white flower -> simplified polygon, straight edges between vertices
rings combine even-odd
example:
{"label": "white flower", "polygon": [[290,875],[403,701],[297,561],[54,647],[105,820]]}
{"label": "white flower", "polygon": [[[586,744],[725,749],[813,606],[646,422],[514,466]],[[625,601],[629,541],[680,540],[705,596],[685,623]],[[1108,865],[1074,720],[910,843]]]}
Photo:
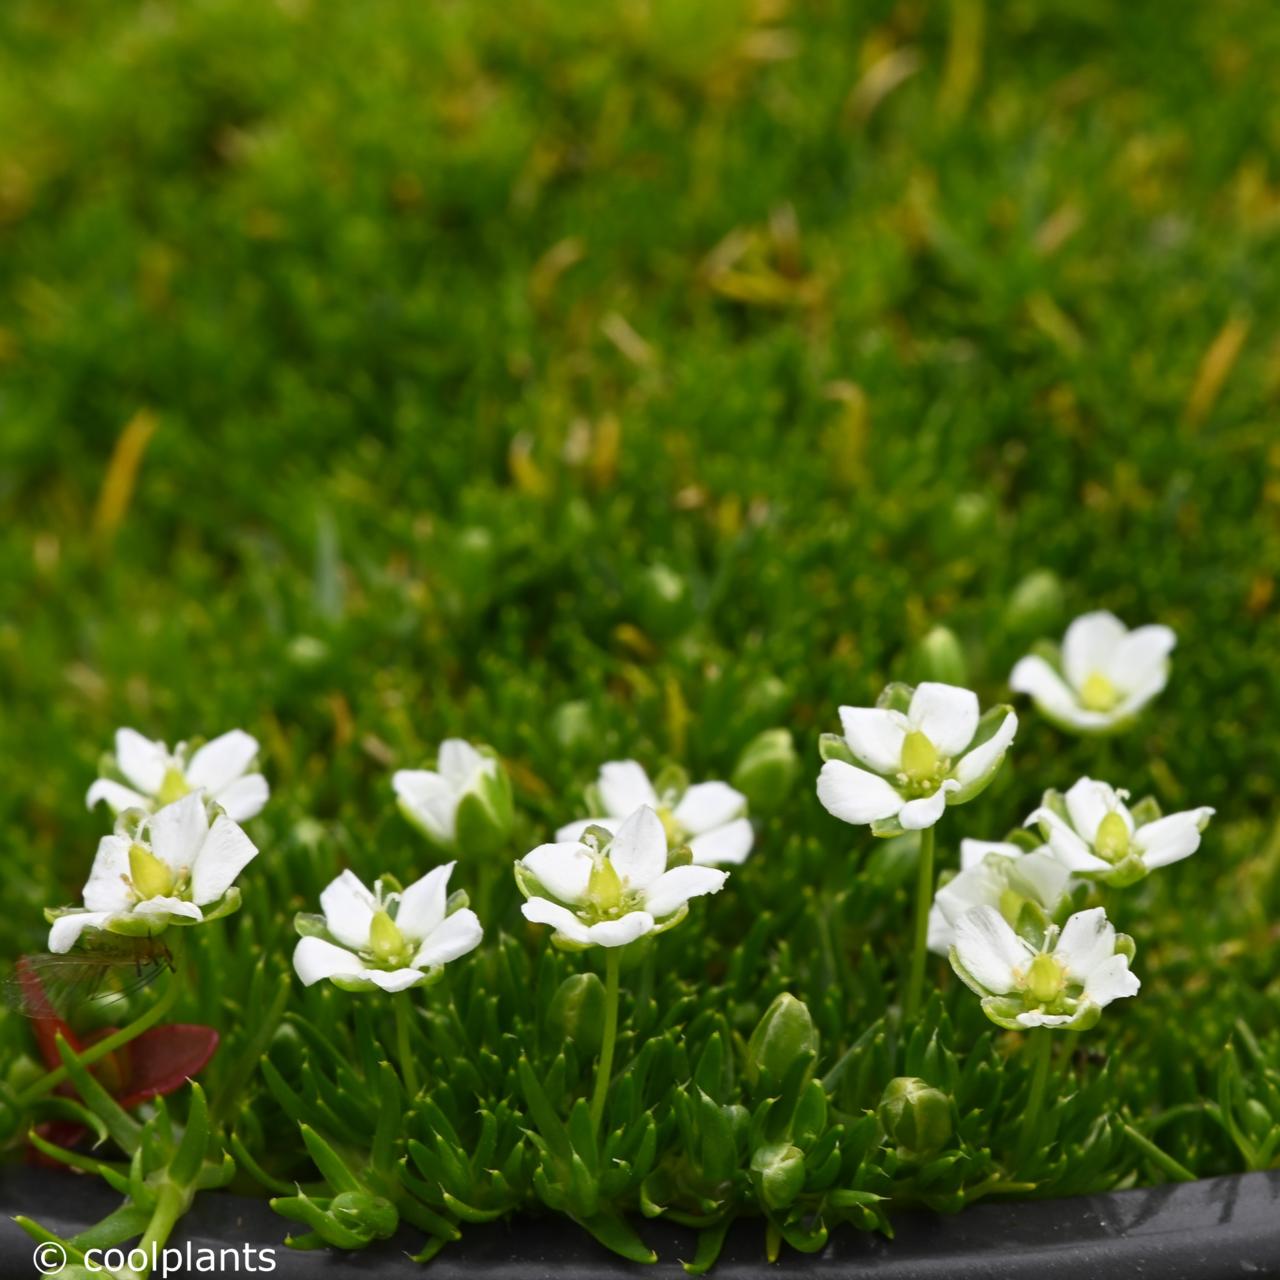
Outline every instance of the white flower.
{"label": "white flower", "polygon": [[612,834],[588,829],[579,840],[540,845],[516,863],[516,880],[528,900],[521,907],[527,920],[554,926],[556,943],[576,949],[593,945],[623,946],[644,935],[667,930],[684,918],[690,898],[720,891],[728,873],[712,868],[688,864],[669,867],[666,830],[654,809],[646,805],[635,810]]}
{"label": "white flower", "polygon": [[672,844],[688,844],[695,865],[741,865],[751,851],[754,836],[751,824],[746,816],[747,800],[741,792],[718,780],[689,785],[677,770],[659,777],[660,794],[639,762],[629,760],[604,763],[594,789],[605,815],[572,822],[556,831],[557,842],[576,842],[590,825],[615,833],[621,822],[644,804],[656,811]]}
{"label": "white flower", "polygon": [[1121,621],[1108,611],[1097,611],[1077,617],[1067,629],[1060,650],[1048,645],[1044,653],[1025,656],[1016,664],[1009,678],[1012,690],[1030,695],[1041,713],[1060,728],[1070,732],[1101,734],[1124,728],[1144,706],[1166,687],[1170,654],[1176,643],[1175,632],[1163,625],[1146,625],[1129,632]]}
{"label": "white flower", "polygon": [[897,683],[887,687],[875,708],[840,707],[843,735],[822,735],[821,748],[825,761],[817,783],[818,797],[828,811],[849,824],[871,824],[873,834],[887,836],[935,825],[947,805],[961,804],[973,798],[990,783],[1016,733],[1017,717],[1007,706],[995,706],[980,716],[977,696],[971,691],[946,684],[926,682],[913,689]]}
{"label": "white flower", "polygon": [[1135,950],[1131,938],[1116,933],[1101,907],[1073,914],[1061,929],[1051,924],[1037,946],[1017,934],[998,911],[987,905],[968,912],[957,924],[950,960],[955,973],[982,999],[983,1010],[992,1021],[1005,1028],[1060,1027],[1081,1031],[1095,1024],[1102,1008],[1116,999],[1136,995],[1141,983],[1129,968]]}
{"label": "white flower", "polygon": [[1031,903],[1047,919],[1053,917],[1066,898],[1072,880],[1069,872],[1044,845],[1029,853],[1014,843],[980,841],[966,838],[960,843],[961,871],[936,891],[929,918],[927,946],[933,952],[946,956],[954,942],[956,924],[970,911],[980,906],[990,906],[999,911],[1014,926],[1024,908]]}
{"label": "white flower", "polygon": [[1198,850],[1202,833],[1216,810],[1206,806],[1161,817],[1157,802],[1149,798],[1130,809],[1125,803],[1128,793],[1087,777],[1079,779],[1064,795],[1052,790],[1045,793],[1041,805],[1027,817],[1026,825],[1037,824],[1051,851],[1067,869],[1085,878],[1120,886],[1134,883],[1154,869],[1182,860]]}
{"label": "white flower", "polygon": [[245,822],[260,812],[269,797],[269,786],[261,773],[250,772],[259,751],[257,740],[241,730],[233,730],[206,743],[188,757],[188,745],[179,742],[171,753],[163,742],[150,740],[129,727],[116,731],[114,767],[125,782],[102,777],[87,790],[86,803],[91,808],[104,799],[115,814],[132,808],[151,812],[198,790],[216,802],[234,822]]}
{"label": "white flower", "polygon": [[437,847],[451,851],[457,849],[471,853],[492,852],[509,837],[514,817],[509,777],[491,750],[474,746],[464,740],[452,738],[441,742],[436,770],[398,770],[391,780],[402,814]]}
{"label": "white flower", "polygon": [[49,951],[56,953],[68,952],[86,927],[139,936],[160,933],[169,923],[190,924],[227,914],[239,905],[239,893],[232,882],[259,851],[235,821],[219,811],[210,824],[206,801],[200,793],[192,793],[144,818],[131,836],[121,827],[101,840],[83,895],[84,908],[50,913]]}
{"label": "white flower", "polygon": [[434,869],[401,892],[384,893],[382,880],[377,881],[372,892],[349,869],[342,872],[320,895],[323,916],[299,914],[294,923],[303,936],[295,948],[293,964],[300,979],[306,987],[326,978],[345,991],[378,990],[395,993],[439,978],[445,964],[475,949],[484,934],[476,913],[467,907],[465,893],[447,894],[448,881],[455,862]]}

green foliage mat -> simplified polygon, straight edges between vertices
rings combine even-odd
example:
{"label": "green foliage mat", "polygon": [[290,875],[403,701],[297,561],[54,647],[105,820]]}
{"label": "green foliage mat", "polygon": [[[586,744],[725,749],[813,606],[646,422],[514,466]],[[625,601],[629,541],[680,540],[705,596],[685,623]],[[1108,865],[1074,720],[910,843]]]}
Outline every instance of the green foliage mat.
{"label": "green foliage mat", "polygon": [[[309,1189],[329,1230],[345,1172],[422,1228],[429,1251],[472,1222],[541,1200],[638,1257],[625,1215],[663,1210],[706,1227],[704,1264],[730,1216],[768,1211],[770,1240],[812,1248],[835,1221],[882,1225],[895,1202],[954,1208],[985,1194],[1057,1195],[1271,1163],[1280,1121],[1280,836],[1274,823],[1280,639],[1273,594],[1280,553],[1278,297],[1280,19],[1263,3],[1167,4],[742,2],[322,5],[304,0],[60,5],[8,0],[0,25],[0,956],[43,948],[42,907],[77,897],[105,820],[81,800],[119,723],[171,740],[242,726],[259,737],[272,790],[238,916],[193,932],[198,979],[173,1015],[224,1029],[192,1127],[211,1135],[204,1153],[162,1114],[139,1168],[182,1167],[187,1190],[222,1180],[224,1131],[242,1188]],[[1201,852],[1107,903],[1135,942],[1143,991],[1058,1052],[1061,1099],[1027,1162],[1012,1160],[1030,1064],[939,961],[923,1022],[900,1032],[892,1013],[907,961],[914,846],[880,842],[827,816],[812,793],[818,735],[892,679],[929,675],[919,642],[938,623],[961,637],[968,683],[990,704],[1031,642],[1098,606],[1178,631],[1171,684],[1135,730],[1107,745],[1065,739],[1029,710],[996,785],[940,827],[939,865],[954,868],[960,835],[999,840],[1050,788],[1090,772],[1175,808],[1216,806]],[[728,778],[745,743],[772,725],[794,731],[803,769],[786,802],[762,814],[750,863],[623,974],[622,1042],[602,1147],[580,1120],[593,1054],[551,1015],[558,984],[599,959],[560,956],[519,915],[508,863],[574,815],[600,761],[628,757]],[[507,856],[455,869],[486,924],[486,944],[423,997],[413,1040],[427,1094],[409,1108],[385,1060],[394,1042],[385,1001],[291,984],[292,918],[342,866],[411,879],[434,859],[391,802],[390,770],[418,765],[450,734],[493,744],[510,766],[522,818]],[[955,1099],[955,1134],[925,1162],[886,1143],[872,1114],[890,1077],[921,1075]],[[743,1046],[768,1003],[785,990],[807,1003],[820,1036],[816,1056],[782,1080],[746,1081]],[[754,1153],[785,1140],[805,1157],[800,1197],[777,1209]],[[13,1069],[33,1049],[24,1019],[0,1020],[0,1062]],[[355,1235],[381,1220],[362,1200]]]}

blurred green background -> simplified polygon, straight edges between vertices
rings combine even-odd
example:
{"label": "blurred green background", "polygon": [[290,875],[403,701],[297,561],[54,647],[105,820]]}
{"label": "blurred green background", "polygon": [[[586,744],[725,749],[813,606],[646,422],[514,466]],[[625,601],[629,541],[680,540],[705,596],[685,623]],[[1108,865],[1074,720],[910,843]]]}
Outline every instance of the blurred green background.
{"label": "blurred green background", "polygon": [[[678,759],[696,776],[725,776],[750,735],[775,723],[793,727],[807,769],[789,813],[764,835],[744,880],[766,894],[796,833],[816,835],[849,888],[868,841],[823,814],[811,794],[816,735],[893,676],[920,677],[919,639],[943,622],[964,641],[970,682],[991,702],[1026,645],[1091,607],[1174,626],[1180,638],[1170,690],[1100,765],[1096,747],[1065,741],[1030,712],[997,787],[945,825],[943,839],[1002,836],[1040,796],[1090,768],[1174,808],[1207,802],[1220,814],[1198,858],[1138,891],[1139,969],[1193,990],[1216,964],[1259,997],[1276,977],[1277,569],[1280,565],[1280,298],[1280,16],[1266,3],[916,2],[658,1],[611,4],[265,0],[7,2],[0,13],[0,836],[5,905],[0,951],[42,945],[40,906],[76,895],[105,820],[81,800],[119,723],[171,741],[242,726],[259,737],[276,798],[256,830],[283,919],[346,860],[364,872],[420,865],[426,855],[391,809],[388,771],[420,762],[446,733],[490,742],[509,760],[536,833],[579,812],[579,788],[603,758]],[[1171,911],[1215,904],[1190,944]],[[287,851],[303,845],[316,865],[305,875]]]}

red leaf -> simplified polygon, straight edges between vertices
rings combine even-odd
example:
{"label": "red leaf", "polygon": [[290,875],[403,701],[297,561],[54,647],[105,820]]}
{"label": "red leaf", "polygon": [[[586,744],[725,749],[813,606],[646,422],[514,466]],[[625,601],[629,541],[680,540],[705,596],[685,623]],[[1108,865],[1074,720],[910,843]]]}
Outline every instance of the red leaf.
{"label": "red leaf", "polygon": [[193,1024],[169,1024],[152,1028],[138,1036],[120,1051],[128,1060],[125,1082],[116,1100],[127,1109],[148,1098],[171,1093],[181,1087],[189,1077],[194,1077],[208,1064],[219,1044],[219,1033],[211,1027]]}
{"label": "red leaf", "polygon": [[77,1054],[81,1052],[81,1045],[67,1024],[58,1017],[44,990],[37,973],[26,956],[20,956],[16,964],[16,973],[21,986],[28,1013],[31,1018],[38,1047],[47,1067],[54,1069],[62,1065],[56,1046],[56,1035],[61,1034],[70,1048]]}

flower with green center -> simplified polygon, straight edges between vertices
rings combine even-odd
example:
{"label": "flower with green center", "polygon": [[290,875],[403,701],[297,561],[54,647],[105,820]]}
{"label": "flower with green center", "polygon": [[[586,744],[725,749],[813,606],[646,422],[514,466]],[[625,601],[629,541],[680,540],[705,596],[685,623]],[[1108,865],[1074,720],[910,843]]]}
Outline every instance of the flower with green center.
{"label": "flower with green center", "polygon": [[1029,695],[1043,715],[1064,731],[1085,734],[1105,734],[1123,729],[1132,722],[1140,710],[1162,691],[1168,679],[1169,655],[1177,641],[1171,628],[1150,624],[1130,631],[1111,612],[1097,611],[1076,618],[1067,629],[1060,648],[1048,644],[1017,662],[1009,678],[1012,690]]}
{"label": "flower with green center", "polygon": [[122,818],[115,833],[101,839],[83,896],[84,907],[46,912],[51,924],[48,947],[54,953],[69,951],[86,928],[137,936],[155,935],[171,924],[192,924],[220,917],[238,908],[240,897],[233,881],[259,851],[241,828],[216,806],[209,805],[201,793],[193,792],[143,818],[134,829]]}
{"label": "flower with green center", "polygon": [[1147,798],[1131,809],[1126,804],[1128,793],[1087,777],[1079,779],[1064,795],[1052,790],[1045,792],[1041,805],[1026,819],[1026,825],[1037,825],[1051,852],[1069,871],[1081,877],[1121,887],[1142,879],[1152,870],[1181,860],[1197,852],[1204,830],[1215,811],[1207,806],[1163,816],[1154,799]]}
{"label": "flower with green center", "polygon": [[607,762],[601,767],[596,783],[588,792],[590,803],[602,816],[579,820],[562,827],[556,833],[557,842],[577,842],[592,825],[616,833],[622,822],[644,804],[654,810],[661,820],[671,844],[687,844],[695,865],[736,865],[744,862],[753,846],[753,829],[746,815],[747,799],[741,792],[721,781],[711,781],[690,785],[682,770],[666,769],[652,783],[643,766],[633,760]]}
{"label": "flower with green center", "polygon": [[890,836],[934,826],[948,805],[966,803],[990,783],[1016,733],[1017,717],[1007,706],[996,706],[981,715],[976,695],[967,689],[928,681],[914,688],[899,684],[889,685],[874,708],[840,707],[843,735],[823,734],[821,749],[825,761],[816,786],[820,800],[831,814],[851,824],[870,824],[874,835]]}
{"label": "flower with green center", "polygon": [[956,925],[968,912],[980,906],[994,907],[1015,929],[1026,911],[1046,925],[1067,907],[1072,878],[1065,866],[1043,845],[1029,852],[1015,843],[982,841],[965,838],[960,841],[961,871],[936,891],[928,922],[928,950],[946,956],[954,942]]}
{"label": "flower with green center", "polygon": [[579,839],[540,845],[515,864],[516,881],[527,900],[521,910],[528,920],[553,926],[556,945],[572,949],[624,946],[647,934],[666,931],[685,917],[690,898],[720,891],[728,875],[724,871],[686,863],[669,866],[668,835],[655,809],[644,804],[618,825],[616,834],[600,827],[588,827]]}
{"label": "flower with green center", "polygon": [[435,981],[442,975],[444,965],[473,950],[481,942],[483,930],[463,891],[448,894],[448,880],[456,863],[452,862],[434,869],[401,892],[387,889],[388,881],[377,880],[371,892],[353,872],[345,870],[323,890],[320,899],[323,916],[300,912],[294,923],[301,936],[293,956],[294,969],[305,986],[327,979],[342,990],[396,992]]}
{"label": "flower with green center", "polygon": [[261,772],[251,771],[259,750],[257,740],[238,729],[215,738],[191,753],[186,743],[178,743],[171,752],[163,742],[149,740],[131,728],[122,728],[116,732],[114,755],[106,758],[106,771],[116,773],[120,780],[104,776],[92,784],[85,799],[89,809],[104,800],[115,814],[134,809],[150,812],[171,804],[194,791],[201,791],[237,823],[258,815],[269,797],[269,787]]}
{"label": "flower with green center", "polygon": [[967,913],[957,924],[950,959],[954,971],[982,1000],[983,1010],[994,1023],[1009,1030],[1045,1027],[1083,1030],[1096,1024],[1102,1009],[1115,1000],[1135,995],[1141,984],[1129,968],[1134,952],[1132,939],[1115,931],[1101,907],[1073,914],[1060,929],[1052,924],[1035,942],[1017,933],[995,907],[981,906]]}
{"label": "flower with green center", "polygon": [[461,739],[445,739],[441,744],[435,769],[401,770],[393,774],[392,783],[401,813],[436,847],[444,851],[478,855],[496,852],[509,840],[514,822],[514,809],[509,776],[491,747],[477,747]]}

